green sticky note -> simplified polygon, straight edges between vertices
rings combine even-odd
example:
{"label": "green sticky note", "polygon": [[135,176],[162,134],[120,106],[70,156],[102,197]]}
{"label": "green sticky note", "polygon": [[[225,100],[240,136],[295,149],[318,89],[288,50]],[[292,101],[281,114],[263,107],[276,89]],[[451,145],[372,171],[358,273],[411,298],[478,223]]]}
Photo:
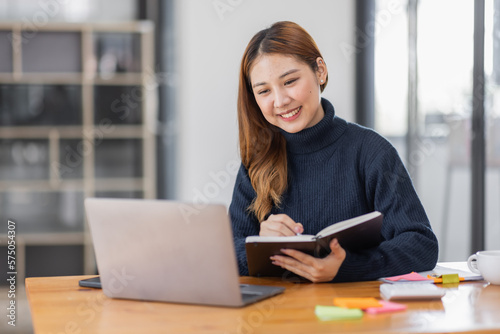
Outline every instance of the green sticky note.
{"label": "green sticky note", "polygon": [[352,309],[334,306],[330,306],[316,305],[315,309],[315,313],[318,318],[322,321],[336,320],[357,319],[362,318],[363,314],[362,310],[354,308]]}
{"label": "green sticky note", "polygon": [[444,284],[451,283],[459,283],[460,281],[459,275],[457,274],[445,274],[441,276],[443,285]]}

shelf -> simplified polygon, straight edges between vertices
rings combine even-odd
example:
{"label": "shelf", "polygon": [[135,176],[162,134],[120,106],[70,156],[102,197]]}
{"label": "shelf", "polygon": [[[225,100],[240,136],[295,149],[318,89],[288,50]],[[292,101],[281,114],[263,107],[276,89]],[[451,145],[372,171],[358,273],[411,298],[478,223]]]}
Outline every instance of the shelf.
{"label": "shelf", "polygon": [[[68,232],[84,232],[84,215],[83,206],[84,194],[82,190],[62,190],[60,191],[36,192],[31,191],[19,192],[6,192],[0,193],[0,216],[2,221],[12,220],[16,222],[16,235],[21,236],[26,233]],[[0,226],[0,233],[6,233],[6,223]]]}
{"label": "shelf", "polygon": [[56,180],[52,181],[48,180],[42,180],[2,180],[0,186],[0,193],[5,192],[41,192],[64,191],[73,191],[82,190],[84,187],[84,183],[83,179],[75,180]]}
{"label": "shelf", "polygon": [[[20,236],[16,237],[16,242],[22,244],[27,244],[35,246],[63,245],[76,245],[83,244],[84,240],[84,233],[80,232],[67,232],[63,233],[37,233],[33,234],[25,233]],[[7,245],[8,239],[5,235],[0,235],[0,247]]]}
{"label": "shelf", "polygon": [[[157,117],[157,95],[154,68],[154,27],[151,22],[143,21],[120,23],[49,23],[39,26],[36,31],[29,30],[23,22],[3,22],[0,27],[0,143],[0,221],[16,220],[16,235],[19,246],[19,281],[29,272],[25,265],[39,263],[39,270],[31,273],[44,273],[45,268],[58,269],[83,267],[82,273],[95,272],[95,261],[83,205],[85,197],[156,198],[156,140],[152,125]],[[62,260],[72,263],[49,263],[41,267],[40,263],[64,249],[73,255]],[[0,224],[0,248],[4,245],[7,224]]]}
{"label": "shelf", "polygon": [[101,73],[93,72],[88,74],[80,73],[24,73],[15,75],[11,73],[5,73],[0,70],[0,82],[7,84],[41,84],[64,85],[95,85],[130,86],[135,86],[142,85],[145,79],[146,80],[150,81],[154,79],[151,74],[147,74],[145,78],[142,73],[112,73],[105,75]]}
{"label": "shelf", "polygon": [[[46,24],[37,26],[37,31],[61,31],[65,32],[69,31],[73,31],[77,32],[82,31],[116,32],[130,32],[151,33],[154,29],[154,24],[150,21],[130,21],[128,22],[113,22],[109,23],[103,22],[94,22],[90,23],[78,22],[53,22]],[[0,21],[0,31],[19,30],[26,26],[26,23],[22,21]]]}
{"label": "shelf", "polygon": [[28,181],[39,179],[47,179],[50,177],[49,148],[49,141],[46,139],[32,139],[28,140],[24,139],[15,140],[5,139],[0,142],[0,155],[2,158],[0,161],[0,181],[19,181],[23,180]]}
{"label": "shelf", "polygon": [[62,85],[78,85],[82,84],[83,80],[83,75],[80,73],[32,73],[12,74],[0,73],[0,81],[4,84],[10,84],[12,85],[17,84],[21,85],[36,84],[43,85],[41,84]]}
{"label": "shelf", "polygon": [[0,126],[0,139],[46,139],[52,136],[56,136],[60,138],[90,140],[95,137],[97,141],[103,138],[142,138],[144,130],[142,125],[116,125],[107,122],[105,123],[87,127],[79,126],[39,126],[35,125],[29,126],[22,126],[10,127]]}
{"label": "shelf", "polygon": [[0,59],[3,59],[0,63],[0,75],[3,76],[5,75],[1,72],[5,72],[7,73],[13,71],[12,62],[12,53],[13,55],[12,46],[12,33],[6,28],[4,32],[0,28]]}
{"label": "shelf", "polygon": [[81,86],[76,85],[22,84],[0,84],[0,123],[2,127],[11,126],[36,125],[70,126],[82,124],[82,91]]}
{"label": "shelf", "polygon": [[[101,73],[96,73],[92,79],[96,85],[100,85],[102,86],[107,85],[118,86],[122,85],[127,86],[134,86],[141,85],[145,82],[142,74],[134,73],[116,73],[105,75],[99,74]],[[152,78],[146,77],[148,80]]]}
{"label": "shelf", "polygon": [[[5,192],[41,192],[64,191],[75,191],[84,189],[84,179],[65,179],[51,182],[47,180],[2,180],[0,187],[0,193]],[[144,184],[147,180],[144,178],[96,178],[93,184],[96,192],[125,192],[123,191],[139,192],[143,191]],[[130,197],[128,196],[114,196],[117,197]]]}
{"label": "shelf", "polygon": [[77,73],[82,72],[82,32],[76,31],[38,31],[35,35],[32,31],[28,31],[25,35],[21,30],[21,39],[30,41],[22,45],[21,66],[22,72],[30,73],[37,72],[63,72]]}

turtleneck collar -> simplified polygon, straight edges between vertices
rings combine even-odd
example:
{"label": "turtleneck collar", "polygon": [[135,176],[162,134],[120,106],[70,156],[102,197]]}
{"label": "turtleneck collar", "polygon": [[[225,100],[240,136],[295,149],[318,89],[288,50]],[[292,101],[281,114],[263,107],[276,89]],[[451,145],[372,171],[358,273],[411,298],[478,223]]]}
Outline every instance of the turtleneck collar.
{"label": "turtleneck collar", "polygon": [[304,154],[316,152],[336,141],[341,135],[345,129],[346,125],[346,122],[335,116],[335,111],[333,106],[329,101],[322,97],[321,102],[325,114],[323,118],[320,122],[313,126],[296,133],[289,133],[283,130],[280,131],[285,137],[287,144],[287,152],[294,154]]}

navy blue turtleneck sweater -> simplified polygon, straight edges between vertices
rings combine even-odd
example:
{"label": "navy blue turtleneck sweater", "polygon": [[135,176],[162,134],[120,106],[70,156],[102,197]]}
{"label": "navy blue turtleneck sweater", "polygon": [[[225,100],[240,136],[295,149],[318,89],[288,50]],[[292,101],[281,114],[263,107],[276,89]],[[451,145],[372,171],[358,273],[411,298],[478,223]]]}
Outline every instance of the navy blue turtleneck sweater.
{"label": "navy blue turtleneck sweater", "polygon": [[[280,208],[274,207],[271,214],[283,213],[304,225],[304,234],[314,234],[331,224],[376,210],[385,214],[382,229],[383,242],[377,247],[357,252],[348,252],[333,282],[369,280],[416,271],[430,270],[436,265],[438,254],[438,243],[410,178],[395,148],[385,139],[374,131],[346,121],[336,116],[333,106],[325,98],[321,101],[325,114],[324,118],[314,126],[293,134],[282,131],[287,143],[288,173],[289,183]],[[245,247],[245,237],[258,234],[260,229],[258,219],[247,210],[256,194],[250,182],[246,168],[242,165],[238,173],[229,212],[231,218],[240,275],[248,275]]]}

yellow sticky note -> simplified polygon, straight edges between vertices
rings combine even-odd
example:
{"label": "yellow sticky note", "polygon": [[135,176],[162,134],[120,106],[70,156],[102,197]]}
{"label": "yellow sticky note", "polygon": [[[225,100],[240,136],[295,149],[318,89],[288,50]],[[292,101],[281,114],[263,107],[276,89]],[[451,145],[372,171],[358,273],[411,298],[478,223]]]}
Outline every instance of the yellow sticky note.
{"label": "yellow sticky note", "polygon": [[371,307],[381,307],[382,305],[377,299],[373,298],[342,298],[338,297],[340,298],[334,298],[333,300],[333,304],[340,307],[365,309]]}
{"label": "yellow sticky note", "polygon": [[459,275],[457,274],[445,274],[441,276],[443,285],[444,284],[451,283],[459,283],[460,281]]}
{"label": "yellow sticky note", "polygon": [[356,319],[362,318],[363,312],[359,309],[351,309],[340,307],[334,306],[330,306],[316,305],[315,309],[315,313],[318,318],[323,321],[335,320],[339,320]]}

